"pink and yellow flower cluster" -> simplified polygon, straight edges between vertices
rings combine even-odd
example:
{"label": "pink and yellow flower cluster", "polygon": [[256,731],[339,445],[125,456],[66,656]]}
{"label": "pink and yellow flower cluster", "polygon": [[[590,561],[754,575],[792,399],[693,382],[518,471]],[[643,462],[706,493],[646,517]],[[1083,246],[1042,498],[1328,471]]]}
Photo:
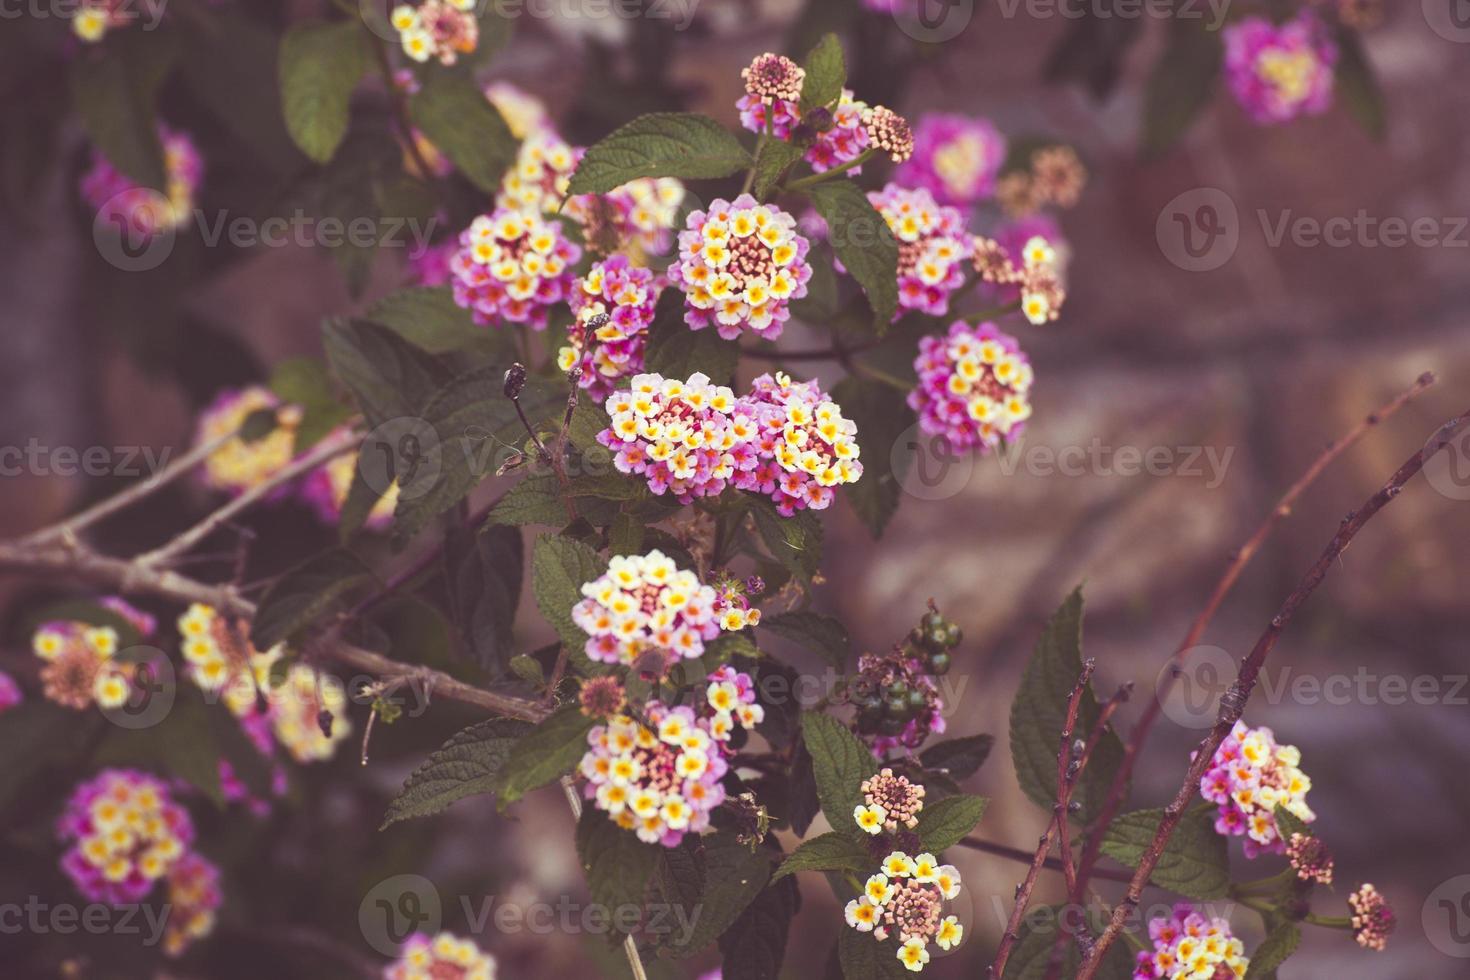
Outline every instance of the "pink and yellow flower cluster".
{"label": "pink and yellow flower cluster", "polygon": [[441,932],[433,937],[420,933],[413,934],[404,942],[399,958],[384,970],[383,980],[496,980],[496,964],[493,958],[479,949],[472,941],[460,938],[448,932]]}
{"label": "pink and yellow flower cluster", "polygon": [[[604,261],[594,264],[572,294],[571,303],[575,318],[568,329],[569,345],[560,348],[557,365],[565,372],[580,367],[579,385],[600,402],[607,400],[617,380],[643,372],[648,329],[652,322],[660,287],[652,271],[634,266],[624,255],[615,255]],[[606,321],[594,326],[605,315]]]}
{"label": "pink and yellow flower cluster", "polygon": [[425,0],[418,7],[402,3],[390,13],[391,24],[398,32],[403,51],[412,60],[422,63],[434,59],[447,66],[455,64],[460,55],[474,52],[478,43],[478,23],[475,17],[476,0]]}
{"label": "pink and yellow flower cluster", "polygon": [[895,173],[895,181],[905,187],[927,189],[939,204],[960,207],[969,207],[993,195],[997,175],[1006,158],[1007,140],[988,120],[953,114],[935,113],[922,117],[914,132],[915,152]]}
{"label": "pink and yellow flower cluster", "polygon": [[1282,808],[1305,823],[1313,822],[1317,818],[1305,801],[1312,782],[1300,768],[1300,751],[1294,746],[1278,744],[1269,728],[1251,728],[1238,721],[1231,733],[1216,750],[1209,769],[1201,779],[1201,796],[1218,806],[1216,830],[1225,836],[1244,836],[1245,853],[1251,858],[1263,853],[1282,853],[1287,849],[1276,820],[1276,808]]}
{"label": "pink and yellow flower cluster", "polygon": [[[189,223],[204,170],[202,158],[189,136],[160,125],[157,133],[162,150],[166,183],[163,193],[141,185],[121,172],[99,151],[93,150],[91,167],[82,177],[80,188],[83,199],[97,211],[97,222],[112,225],[131,242],[151,240],[154,236],[184,228]],[[86,14],[85,9],[73,23],[81,23]]]}
{"label": "pink and yellow flower cluster", "polygon": [[956,209],[938,204],[926,188],[909,189],[890,182],[882,190],[867,193],[869,200],[883,218],[897,242],[899,305],[895,318],[905,311],[914,310],[933,316],[942,316],[948,312],[950,295],[963,284],[972,249],[972,236],[966,231],[963,217]]}
{"label": "pink and yellow flower cluster", "polygon": [[[296,430],[302,419],[301,410],[295,406],[283,405],[278,397],[264,386],[252,385],[242,389],[222,391],[199,418],[196,429],[195,446],[219,443],[205,461],[202,472],[205,484],[214,489],[240,494],[273,478],[292,461],[296,450]],[[276,425],[268,434],[252,441],[239,437],[241,428],[254,414],[267,411],[276,412]]]}
{"label": "pink and yellow flower cluster", "polygon": [[[136,665],[117,659],[123,642],[118,631],[111,626],[76,620],[58,620],[42,624],[32,636],[32,652],[44,662],[40,675],[45,697],[55,703],[74,710],[83,710],[94,704],[105,710],[120,709],[132,698]],[[142,639],[150,638],[157,624],[153,618],[115,596],[99,600],[99,605],[111,610],[131,625]]]}
{"label": "pink and yellow flower cluster", "polygon": [[1171,916],[1152,919],[1149,924],[1149,936],[1155,948],[1138,952],[1133,977],[1137,980],[1238,980],[1245,975],[1249,964],[1241,940],[1233,936],[1229,923],[1224,918],[1207,918],[1185,902],[1175,907]]}
{"label": "pink and yellow flower cluster", "polygon": [[919,385],[908,394],[908,404],[916,411],[923,432],[946,438],[954,450],[962,451],[977,447],[982,454],[1019,435],[1032,411],[1029,394],[1034,376],[1029,361],[1015,339],[988,322],[973,327],[956,320],[946,335],[921,337],[915,367]]}
{"label": "pink and yellow flower cluster", "polygon": [[1233,95],[1253,121],[1259,124],[1284,123],[1300,116],[1321,114],[1331,105],[1338,50],[1325,25],[1311,11],[1306,11],[1279,25],[1262,16],[1248,16],[1224,29],[1226,81]]}
{"label": "pink and yellow flower cluster", "polygon": [[796,383],[783,373],[761,375],[753,381],[751,393],[741,399],[737,412],[747,415],[754,427],[754,442],[758,463],[754,468],[740,470],[734,479],[736,487],[772,497],[781,515],[789,516],[802,509],[824,510],[832,504],[837,486],[856,482],[863,474],[855,423],[843,417],[840,406],[825,395],[815,380]]}
{"label": "pink and yellow flower cluster", "polygon": [[573,265],[581,258],[582,250],[566,238],[555,222],[507,208],[500,208],[491,214],[478,216],[460,236],[460,247],[449,260],[455,303],[472,311],[475,322],[485,326],[504,322],[529,325],[534,330],[545,330],[550,307],[569,299],[574,289]]}

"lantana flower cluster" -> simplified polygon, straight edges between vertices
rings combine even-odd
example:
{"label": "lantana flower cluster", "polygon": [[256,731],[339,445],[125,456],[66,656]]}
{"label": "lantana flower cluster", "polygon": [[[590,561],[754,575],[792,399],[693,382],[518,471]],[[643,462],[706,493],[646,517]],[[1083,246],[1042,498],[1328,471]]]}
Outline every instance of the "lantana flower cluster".
{"label": "lantana flower cluster", "polygon": [[569,299],[574,287],[573,265],[581,258],[581,249],[566,238],[558,225],[537,215],[500,208],[491,214],[478,216],[460,236],[460,249],[449,259],[455,303],[470,310],[477,324],[490,325],[502,321],[525,324],[536,330],[545,330],[550,307]]}
{"label": "lantana flower cluster", "polygon": [[807,258],[810,243],[796,231],[796,219],[773,205],[761,204],[748,194],[742,194],[732,202],[717,198],[706,211],[691,211],[679,236],[679,258],[668,270],[669,280],[684,291],[686,299],[685,321],[694,331],[714,326],[724,339],[735,339],[744,328],[768,340],[779,337],[790,315],[789,302],[805,296],[812,270]]}
{"label": "lantana flower cluster", "polygon": [[784,517],[803,509],[823,510],[832,504],[837,486],[856,482],[863,474],[855,423],[843,417],[840,406],[825,395],[815,380],[797,383],[783,373],[761,375],[753,381],[751,392],[741,399],[736,414],[745,413],[753,423],[758,466],[737,471],[734,484],[739,488],[770,496]]}
{"label": "lantana flower cluster", "polygon": [[412,60],[422,63],[434,59],[447,66],[455,64],[460,55],[473,52],[477,48],[479,27],[475,17],[476,0],[425,0],[418,7],[402,3],[393,9],[390,16],[392,26],[398,31],[403,52]]}
{"label": "lantana flower cluster", "polygon": [[1007,172],[997,180],[996,196],[1004,212],[1012,218],[1029,217],[1048,205],[1064,209],[1073,207],[1079,200],[1087,181],[1087,171],[1076,151],[1070,146],[1059,144],[1036,148],[1023,165]]}
{"label": "lantana flower cluster", "polygon": [[161,947],[167,956],[178,957],[195,941],[205,938],[213,931],[218,909],[223,902],[219,868],[196,852],[188,851],[177,861],[167,877],[167,899],[169,912]]}
{"label": "lantana flower cluster", "polygon": [[1386,949],[1387,942],[1397,925],[1397,917],[1386,899],[1371,883],[1363,883],[1349,896],[1348,901],[1352,913],[1350,920],[1356,942],[1364,948],[1380,952]]}
{"label": "lantana flower cluster", "polygon": [[914,153],[895,173],[895,181],[905,187],[927,189],[939,204],[968,208],[993,194],[997,175],[1006,158],[1007,140],[989,120],[954,114],[934,113],[923,116],[914,130]]}
{"label": "lantana flower cluster", "polygon": [[120,171],[98,150],[93,150],[91,166],[81,179],[80,189],[83,199],[97,211],[97,221],[117,226],[119,232],[125,231],[130,240],[147,241],[160,234],[184,228],[189,223],[204,170],[202,158],[189,135],[159,125],[158,136],[163,155],[166,184],[163,193],[141,185]]}
{"label": "lantana flower cluster", "polygon": [[997,230],[993,239],[980,236],[975,237],[972,259],[983,283],[982,292],[997,305],[1017,304],[1029,322],[1038,326],[1057,319],[1066,298],[1065,275],[1069,247],[1056,222],[1048,216],[1038,213],[1010,222]]}
{"label": "lantana flower cluster", "polygon": [[[268,481],[288,465],[295,455],[296,431],[302,418],[300,408],[282,404],[279,398],[264,386],[252,385],[241,389],[222,391],[198,419],[195,446],[223,442],[207,457],[202,470],[204,483],[212,488],[238,494]],[[277,424],[268,434],[251,442],[239,437],[239,430],[252,415],[262,411],[275,411]]]}
{"label": "lantana flower cluster", "polygon": [[950,295],[964,283],[966,266],[972,251],[971,236],[966,232],[964,218],[956,209],[938,204],[926,188],[909,189],[890,182],[882,190],[867,193],[869,200],[885,221],[898,243],[898,279],[899,305],[895,319],[905,311],[914,310],[933,316],[942,316],[948,312]]}
{"label": "lantana flower cluster", "polygon": [[559,368],[568,372],[580,366],[579,384],[597,401],[606,401],[618,379],[643,372],[648,329],[653,321],[659,286],[653,272],[633,265],[625,255],[615,255],[604,261],[594,264],[572,293],[571,303],[575,319],[568,329],[569,344],[561,348],[558,355]]}
{"label": "lantana flower cluster", "polygon": [[1155,918],[1149,922],[1149,935],[1154,949],[1137,952],[1134,980],[1238,980],[1245,975],[1249,964],[1242,941],[1233,936],[1229,923],[1224,918],[1207,918],[1186,902],[1175,906],[1171,916]]}
{"label": "lantana flower cluster", "polygon": [[[132,697],[135,665],[116,660],[122,642],[117,630],[109,626],[74,620],[45,622],[32,634],[33,653],[44,662],[40,675],[44,696],[56,704],[75,710],[83,710],[94,704],[105,710],[121,708]],[[98,603],[128,621],[143,639],[150,638],[156,627],[155,619],[116,597],[106,597]]]}
{"label": "lantana flower cluster", "polygon": [[860,932],[871,933],[875,941],[883,942],[894,936],[897,944],[896,957],[908,971],[920,972],[930,960],[929,943],[933,943],[946,952],[962,943],[964,930],[954,914],[945,914],[945,903],[958,897],[962,884],[958,870],[950,865],[940,865],[934,854],[922,853],[912,857],[902,851],[892,851],[882,862],[882,870],[866,879],[862,896],[849,902],[845,909],[846,924]]}
{"label": "lantana flower cluster", "polygon": [[570,611],[575,624],[590,636],[584,651],[595,662],[632,665],[648,654],[657,654],[670,662],[702,656],[706,642],[718,636],[722,628],[715,609],[717,596],[714,589],[701,583],[695,572],[679,569],[672,558],[655,549],[645,555],[613,556],[606,573],[581,587],[583,598]]}
{"label": "lantana flower cluster", "polygon": [[711,384],[707,376],[698,372],[686,381],[667,379],[657,374],[639,374],[632,379],[630,390],[615,392],[605,401],[612,425],[597,436],[600,443],[614,452],[614,466],[621,472],[643,476],[655,494],[671,493],[683,503],[722,492],[741,470],[754,467],[756,462],[750,441],[756,428],[748,415],[737,411],[737,401],[731,388]]}
{"label": "lantana flower cluster", "polygon": [[404,943],[398,959],[383,971],[383,980],[496,980],[496,964],[493,958],[479,949],[473,941],[460,938],[449,932],[441,932],[433,938],[423,933],[412,934]]}
{"label": "lantana flower cluster", "polygon": [[687,193],[682,182],[674,178],[637,178],[604,194],[589,194],[572,198],[564,211],[582,226],[588,249],[598,255],[621,251],[642,265],[649,256],[661,255],[670,249],[680,210]]}
{"label": "lantana flower cluster", "polygon": [[589,748],[578,768],[586,782],[584,796],[624,829],[634,831],[640,840],[675,848],[687,833],[700,833],[709,826],[711,813],[726,797],[721,781],[729,769],[726,743],[734,726],[751,727],[763,720],[763,709],[755,703],[753,684],[748,676],[726,668],[711,675],[701,710],[685,705],[670,708],[657,701],[648,702],[644,713],[649,725],[622,714],[589,731]]}
{"label": "lantana flower cluster", "polygon": [[742,581],[731,577],[716,581],[716,599],[715,606],[722,628],[730,632],[759,625],[762,615],[761,610],[751,602],[763,593],[766,587],[763,579],[759,576],[750,576]]}
{"label": "lantana flower cluster", "polygon": [[4,671],[0,671],[0,715],[21,704],[23,700],[23,696],[19,687],[12,676]]}
{"label": "lantana flower cluster", "polygon": [[582,154],[582,150],[569,145],[548,125],[542,125],[529,132],[519,147],[515,164],[506,171],[495,201],[496,207],[515,210],[534,215],[557,212],[564,200],[568,186]]}
{"label": "lantana flower cluster", "polygon": [[898,833],[900,826],[910,831],[918,826],[918,816],[924,805],[925,788],[910,781],[907,777],[895,774],[891,768],[884,767],[879,773],[864,780],[859,787],[865,801],[854,809],[854,817],[860,829],[873,836],[881,832]]}
{"label": "lantana flower cluster", "polygon": [[962,321],[954,322],[945,336],[922,336],[915,365],[919,383],[907,396],[924,432],[946,438],[953,449],[960,451],[976,448],[983,453],[1019,436],[1033,410],[1028,396],[1034,378],[1030,362],[1015,339],[988,322],[973,327]]}
{"label": "lantana flower cluster", "polygon": [[1300,752],[1295,746],[1278,744],[1269,728],[1250,728],[1240,721],[1215,752],[1209,769],[1201,779],[1201,796],[1219,807],[1215,830],[1225,836],[1244,836],[1245,855],[1252,858],[1262,853],[1283,853],[1287,848],[1278,826],[1275,811],[1279,806],[1307,824],[1317,819],[1305,800],[1312,782],[1300,769]]}
{"label": "lantana flower cluster", "polygon": [[1227,27],[1224,32],[1226,81],[1233,95],[1253,121],[1259,124],[1284,123],[1300,116],[1322,114],[1331,104],[1338,50],[1323,22],[1310,11],[1306,11],[1278,26],[1265,17],[1250,15]]}

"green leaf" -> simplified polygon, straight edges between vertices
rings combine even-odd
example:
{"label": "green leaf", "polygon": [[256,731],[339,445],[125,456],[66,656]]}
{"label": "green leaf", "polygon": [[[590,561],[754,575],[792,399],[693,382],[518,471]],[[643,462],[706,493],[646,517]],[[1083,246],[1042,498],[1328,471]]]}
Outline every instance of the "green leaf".
{"label": "green leaf", "polygon": [[773,876],[773,881],[801,871],[848,871],[860,873],[874,864],[868,850],[850,835],[834,831],[803,842],[780,866]]}
{"label": "green leaf", "polygon": [[878,765],[871,752],[844,724],[829,715],[807,710],[802,715],[802,737],[813,764],[813,772],[822,812],[834,829],[861,841],[863,832],[857,827],[853,813],[862,802],[861,783],[878,771]]}
{"label": "green leaf", "polygon": [[559,527],[567,522],[568,515],[561,498],[559,483],[553,475],[540,475],[526,478],[511,488],[491,510],[487,520],[495,524],[516,527],[531,525],[545,525]]}
{"label": "green leaf", "polygon": [[[1080,588],[1072,593],[1049,621],[1033,651],[1011,709],[1010,730],[1012,757],[1021,787],[1032,800],[1050,812],[1056,801],[1058,750],[1070,696],[1081,673],[1082,594]],[[1101,805],[1122,758],[1123,746],[1115,732],[1109,731],[1103,735],[1079,778],[1071,799],[1081,808],[1074,814],[1079,823],[1088,823]],[[1095,726],[1101,709],[1090,689],[1083,694],[1074,735],[1086,739]]]}
{"label": "green leaf", "polygon": [[594,724],[594,720],[584,715],[576,704],[568,704],[559,709],[511,746],[502,765],[498,780],[498,795],[501,808],[517,800],[530,791],[553,781],[574,770],[587,750],[586,736]]}
{"label": "green leaf", "polygon": [[[1047,976],[1056,939],[1058,908],[1035,908],[1023,918],[1018,940],[1012,950],[1002,980],[1043,980]],[[1133,975],[1131,956],[1125,943],[1115,943],[1105,956],[1095,976],[1101,980],[1130,980]],[[1080,957],[1076,942],[1068,942],[1060,974],[1051,974],[1066,977],[1076,976]],[[1075,907],[1064,907],[1071,923],[1077,919]]]}
{"label": "green leaf", "polygon": [[850,640],[846,629],[840,621],[828,616],[807,612],[792,612],[762,618],[760,626],[819,655],[834,667],[841,668],[847,661],[850,651]]}
{"label": "green leaf", "polygon": [[384,297],[363,314],[364,319],[389,328],[416,347],[433,354],[463,351],[510,354],[507,332],[476,325],[469,310],[456,304],[450,286],[401,289]]}
{"label": "green leaf", "polygon": [[778,980],[785,954],[790,928],[801,906],[800,895],[796,879],[772,882],[741,914],[719,939],[719,947],[722,955],[721,980]]}
{"label": "green leaf", "polygon": [[701,905],[707,884],[703,847],[699,838],[689,834],[676,848],[662,848],[654,878],[657,894],[687,922]]}
{"label": "green leaf", "polygon": [[700,907],[700,913],[685,942],[672,945],[676,956],[687,956],[696,953],[725,933],[764,889],[771,876],[771,861],[764,849],[753,852],[749,846],[737,842],[733,836],[721,833],[704,838],[706,889]]}
{"label": "green leaf", "polygon": [[771,555],[794,575],[808,583],[820,568],[823,532],[819,519],[809,510],[799,511],[791,517],[782,517],[767,498],[748,495],[744,498],[754,515],[757,531]]}
{"label": "green leaf", "polygon": [[875,326],[880,334],[886,331],[894,316],[898,302],[897,272],[898,258],[897,243],[886,222],[857,185],[845,178],[818,183],[809,188],[812,203],[828,224],[828,239],[846,270],[861,286],[873,309]]}
{"label": "green leaf", "polygon": [[301,451],[314,445],[339,425],[347,421],[352,414],[334,395],[331,378],[322,362],[310,357],[298,357],[279,363],[272,371],[269,387],[284,402],[302,408],[302,419],[296,430],[296,450]]}
{"label": "green leaf", "polygon": [[765,200],[787,170],[801,159],[805,152],[805,148],[798,144],[779,139],[771,138],[760,144],[756,157],[753,190],[755,197],[760,200]]}
{"label": "green leaf", "polygon": [[876,941],[872,933],[865,933],[849,928],[844,925],[840,929],[838,937],[838,955],[844,980],[900,980],[911,975],[897,957],[899,945],[896,938],[891,936],[882,942]]}
{"label": "green leaf", "polygon": [[1311,828],[1303,821],[1284,807],[1278,805],[1273,810],[1279,833],[1284,840],[1289,841],[1294,834],[1301,834],[1306,837],[1316,836]]}
{"label": "green leaf", "polygon": [[953,739],[933,744],[920,753],[920,762],[926,770],[938,770],[955,780],[962,780],[976,772],[989,756],[994,744],[994,737],[986,734]]}
{"label": "green leaf", "polygon": [[299,148],[314,161],[324,164],[332,158],[348,129],[350,95],[371,65],[367,34],[355,20],[299,25],[288,30],[281,41],[279,59],[279,80],[282,96],[282,107],[288,131]]}
{"label": "green leaf", "polygon": [[384,327],[358,320],[336,319],[323,324],[323,344],[329,364],[336,377],[352,391],[371,426],[378,426],[388,420],[415,416],[421,407],[442,389],[451,376],[447,368],[431,355]]}
{"label": "green leaf", "polygon": [[844,416],[855,424],[865,470],[857,483],[846,488],[845,496],[873,537],[879,539],[902,499],[902,482],[912,459],[913,453],[893,451],[898,442],[917,420],[903,393],[889,385],[852,375],[846,378],[833,389],[832,396],[841,408]]}
{"label": "green leaf", "polygon": [[1251,955],[1245,980],[1268,980],[1275,977],[1277,968],[1295,952],[1300,944],[1302,936],[1300,926],[1290,921],[1279,923],[1274,927]]}
{"label": "green leaf", "polygon": [[605,193],[633,180],[645,177],[674,177],[686,179],[721,178],[751,166],[751,157],[730,132],[713,119],[703,115],[684,113],[655,113],[639,116],[588,148],[571,179],[567,194]]}
{"label": "green leaf", "polygon": [[213,734],[209,715],[211,708],[200,693],[180,685],[168,713],[158,723],[134,729],[112,726],[98,751],[93,765],[136,767],[182,779],[200,791],[218,807],[226,806],[219,771],[220,751]]}
{"label": "green leaf", "polygon": [[1212,98],[1223,59],[1223,43],[1219,32],[1205,29],[1199,22],[1179,19],[1172,25],[1167,46],[1152,70],[1145,89],[1141,152],[1146,157],[1159,156],[1174,145]]}
{"label": "green leaf", "polygon": [[919,822],[915,830],[926,850],[937,854],[956,844],[973,830],[983,816],[989,801],[983,797],[972,795],[956,795],[927,805],[919,812]]}
{"label": "green leaf", "polygon": [[494,792],[498,775],[514,743],[532,728],[526,723],[508,719],[492,719],[469,727],[457,733],[434,752],[409,776],[398,796],[391,802],[379,830],[401,821],[438,814],[453,803],[470,796]]}
{"label": "green leaf", "polygon": [[505,170],[515,161],[517,142],[504,120],[468,74],[431,71],[420,75],[421,88],[410,100],[410,116],[414,125],[452,161],[458,170],[480,190],[492,195],[496,193]]}
{"label": "green leaf", "polygon": [[618,912],[630,905],[642,909],[648,883],[659,863],[661,847],[641,841],[633,832],[619,827],[601,810],[588,806],[583,811],[576,830],[577,852],[588,882],[591,901],[605,910],[614,922],[624,921]]}
{"label": "green leaf", "polygon": [[619,513],[609,529],[608,536],[609,552],[614,555],[630,555],[643,553],[644,528],[640,521],[626,513]]}
{"label": "green leaf", "polygon": [[260,601],[256,614],[251,623],[251,641],[261,651],[292,639],[323,620],[329,612],[341,607],[350,594],[375,581],[372,571],[358,558],[346,550],[334,548],[311,557],[288,571],[272,584]]}
{"label": "green leaf", "polygon": [[803,113],[819,107],[829,106],[840,98],[846,79],[846,69],[843,51],[838,37],[832,33],[827,33],[808,54],[802,65],[806,73],[801,93],[800,106]]}
{"label": "green leaf", "polygon": [[176,50],[160,35],[124,32],[107,44],[80,51],[69,66],[72,103],[91,143],[114,167],[143,186],[162,193],[166,191],[167,179],[154,110],[156,93],[173,62]]}
{"label": "green leaf", "polygon": [[1335,74],[1335,82],[1339,95],[1349,114],[1374,141],[1381,141],[1386,133],[1386,113],[1383,94],[1370,61],[1367,57],[1358,34],[1344,25],[1337,29],[1337,42],[1340,55]]}
{"label": "green leaf", "polygon": [[452,615],[475,658],[485,667],[506,663],[513,651],[513,626],[523,584],[524,546],[521,533],[515,528],[488,526],[478,533],[471,531],[451,537],[446,553]]}
{"label": "green leaf", "polygon": [[537,604],[542,614],[555,628],[563,643],[575,654],[583,654],[587,639],[586,634],[572,621],[571,608],[581,600],[581,586],[603,575],[607,568],[607,562],[586,544],[560,535],[544,535],[536,540],[533,550],[532,567],[532,585]]}
{"label": "green leaf", "polygon": [[[1197,808],[1186,812],[1172,834],[1150,878],[1154,885],[1197,899],[1212,899],[1227,896],[1230,882],[1227,839],[1215,832],[1210,809]],[[1121,814],[1105,832],[1101,846],[1101,852],[1131,868],[1135,868],[1153,839],[1163,815],[1160,808]]]}
{"label": "green leaf", "polygon": [[542,687],[546,682],[545,671],[541,663],[535,658],[527,654],[518,654],[509,659],[508,668],[511,674],[524,681],[536,687]]}
{"label": "green leaf", "polygon": [[683,295],[678,289],[665,289],[659,298],[654,319],[649,328],[645,356],[647,370],[671,378],[686,380],[698,371],[707,374],[715,384],[727,384],[732,380],[739,357],[738,343],[721,339],[713,328],[696,331],[691,330],[683,319]]}

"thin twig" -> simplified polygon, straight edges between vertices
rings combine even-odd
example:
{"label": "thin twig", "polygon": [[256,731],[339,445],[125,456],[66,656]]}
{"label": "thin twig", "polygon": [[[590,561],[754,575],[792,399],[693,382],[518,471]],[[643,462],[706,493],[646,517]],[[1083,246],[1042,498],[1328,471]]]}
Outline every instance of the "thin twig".
{"label": "thin twig", "polygon": [[[623,946],[634,980],[648,980],[635,940],[630,934],[624,937]],[[574,784],[570,777],[563,776],[560,781],[566,798],[575,819],[580,820],[582,813],[582,802],[576,792]]]}
{"label": "thin twig", "polygon": [[[1035,858],[1032,852],[975,837],[965,837],[958,842],[958,846],[1029,864]],[[1131,881],[1132,873],[1110,869],[1099,869],[1096,873],[1096,877],[1111,881],[1126,882]],[[1047,857],[1044,862],[1044,867],[1049,870],[1062,871],[1062,863],[1058,858]],[[750,764],[750,760],[742,757],[742,764]]]}
{"label": "thin twig", "polygon": [[[1331,442],[1281,498],[1243,546],[1234,554],[1208,600],[1173,653],[1170,661],[1177,665],[1197,643],[1246,566],[1260,549],[1278,523],[1290,514],[1296,502],[1329,465],[1383,421],[1389,418],[1435,383],[1435,376],[1427,371],[1408,389],[1362,420],[1337,441]],[[1123,758],[1093,823],[1098,829],[1109,826],[1123,804],[1137,758],[1146,739],[1157,719],[1175,679],[1175,673],[1165,672],[1159,682],[1154,695],[1145,706],[1125,745]],[[1070,898],[1077,901],[1100,856],[1102,833],[1093,833],[1085,844],[1079,864],[1079,881]]]}
{"label": "thin twig", "polygon": [[1470,410],[1445,424],[1422,450],[1415,452],[1361,508],[1347,515],[1324,551],[1294,591],[1290,593],[1241,666],[1237,678],[1222,698],[1217,722],[1197,750],[1174,799],[1165,809],[1157,831],[1143,854],[1123,901],[1116,907],[1110,922],[1083,962],[1076,980],[1092,980],[1105,954],[1140,901],[1142,893],[1173,832],[1199,788],[1200,779],[1212,763],[1215,752],[1241,716],[1265,662],[1285,628],[1301,605],[1309,598],[1367,522],[1400,493],[1407,482],[1421,471],[1427,460],[1448,445],[1452,433],[1470,419]]}

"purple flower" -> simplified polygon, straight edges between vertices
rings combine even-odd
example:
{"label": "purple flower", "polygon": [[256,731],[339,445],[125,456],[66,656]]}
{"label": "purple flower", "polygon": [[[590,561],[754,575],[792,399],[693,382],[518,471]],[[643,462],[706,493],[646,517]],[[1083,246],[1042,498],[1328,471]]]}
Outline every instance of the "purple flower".
{"label": "purple flower", "polygon": [[921,118],[914,132],[915,148],[912,156],[896,172],[894,181],[906,187],[927,189],[940,204],[968,207],[991,196],[994,192],[996,176],[1006,157],[1007,140],[988,120],[960,115],[935,113]]}
{"label": "purple flower", "polygon": [[1325,26],[1311,12],[1304,12],[1279,26],[1260,16],[1247,17],[1225,29],[1225,71],[1231,92],[1255,123],[1262,124],[1284,123],[1303,115],[1319,115],[1330,106],[1338,51]]}

